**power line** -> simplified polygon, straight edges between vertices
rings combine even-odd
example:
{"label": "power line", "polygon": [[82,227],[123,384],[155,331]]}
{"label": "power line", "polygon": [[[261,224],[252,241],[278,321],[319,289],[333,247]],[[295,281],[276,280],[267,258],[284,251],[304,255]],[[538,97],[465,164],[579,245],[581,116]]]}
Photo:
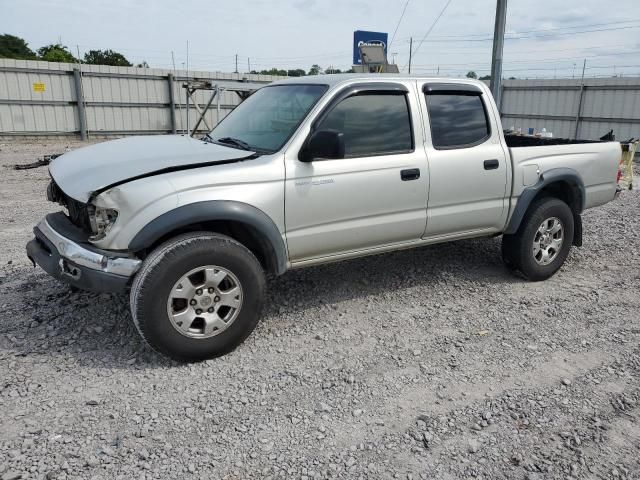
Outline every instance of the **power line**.
{"label": "power line", "polygon": [[[413,56],[418,51],[429,34],[433,29],[448,7],[452,0],[447,0],[447,2],[434,21],[421,40],[419,44],[416,48],[412,53]],[[404,66],[403,69],[404,71]]]}
{"label": "power line", "polygon": [[[624,21],[590,24],[584,24],[564,27],[560,27],[513,32],[507,32],[506,35],[518,35],[530,33],[536,33],[581,28],[599,27],[613,25],[619,26],[623,24],[627,24],[632,23],[637,24],[640,20],[628,20]],[[462,38],[479,37],[488,37],[493,34],[489,32],[490,33],[457,35],[437,35],[430,37],[433,39]],[[573,32],[564,32],[568,34]]]}
{"label": "power line", "polygon": [[[616,31],[630,29],[640,28],[640,25],[629,26],[612,28],[595,29],[579,31],[566,32],[544,35],[532,35],[510,36],[505,36],[505,40],[518,40],[534,38],[543,38],[590,33],[597,32]],[[485,42],[492,41],[493,37],[481,38],[476,38],[460,37],[460,39],[451,38],[447,39],[441,38],[437,38],[426,40],[429,43],[462,43]]]}
{"label": "power line", "polygon": [[[585,55],[570,57],[546,58],[539,59],[517,60],[510,61],[505,63],[513,64],[534,63],[548,63],[568,61],[587,58],[606,57],[625,55],[630,55],[639,54],[640,50],[635,51],[618,53],[613,54],[591,55]],[[443,66],[461,66],[468,65],[470,62],[456,63],[442,63],[438,62],[438,65]],[[414,64],[417,66],[426,66],[426,64]]]}
{"label": "power line", "polygon": [[397,32],[401,22],[405,14],[408,5],[410,0],[407,0],[405,4],[400,17],[398,21],[392,36],[392,38],[388,45],[387,49],[388,51],[391,47],[395,38]]}

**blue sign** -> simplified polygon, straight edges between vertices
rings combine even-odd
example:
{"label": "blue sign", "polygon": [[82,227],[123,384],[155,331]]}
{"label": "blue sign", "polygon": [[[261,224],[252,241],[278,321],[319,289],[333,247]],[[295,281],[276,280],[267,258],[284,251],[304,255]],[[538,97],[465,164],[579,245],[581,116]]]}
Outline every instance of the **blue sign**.
{"label": "blue sign", "polygon": [[365,31],[358,30],[354,31],[353,54],[353,65],[357,65],[361,64],[359,49],[359,46],[364,44],[369,45],[382,45],[386,55],[387,49],[388,33]]}

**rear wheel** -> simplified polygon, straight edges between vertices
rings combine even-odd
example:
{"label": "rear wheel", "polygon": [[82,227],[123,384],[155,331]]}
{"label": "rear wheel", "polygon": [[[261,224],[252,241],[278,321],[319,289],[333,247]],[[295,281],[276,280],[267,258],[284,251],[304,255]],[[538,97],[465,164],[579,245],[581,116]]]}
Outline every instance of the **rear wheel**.
{"label": "rear wheel", "polygon": [[257,324],[264,299],[265,283],[264,273],[257,259],[246,247],[226,236],[202,232],[182,235],[160,246],[148,256],[134,280],[131,291],[131,309],[134,322],[139,332],[148,344],[161,353],[180,361],[196,361],[220,356],[232,350],[250,334]]}
{"label": "rear wheel", "polygon": [[568,205],[559,199],[546,197],[535,201],[529,209],[516,233],[511,235],[504,234],[502,244],[502,253],[504,262],[510,269],[519,271],[526,278],[533,281],[545,280],[553,275],[565,262],[573,242],[574,230],[574,222],[573,213]]}

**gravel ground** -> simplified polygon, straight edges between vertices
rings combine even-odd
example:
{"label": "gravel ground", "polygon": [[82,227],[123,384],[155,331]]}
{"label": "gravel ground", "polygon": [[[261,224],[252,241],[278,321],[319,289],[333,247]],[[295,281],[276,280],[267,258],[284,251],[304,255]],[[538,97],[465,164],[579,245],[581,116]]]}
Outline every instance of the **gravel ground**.
{"label": "gravel ground", "polygon": [[251,337],[231,355],[199,364],[181,365],[158,356],[143,345],[131,324],[127,297],[73,292],[30,265],[23,251],[34,224],[55,206],[45,201],[46,168],[14,172],[9,165],[33,161],[39,155],[64,151],[66,144],[0,144],[1,199],[0,268],[0,478],[89,478],[112,479],[151,478],[282,478],[523,479],[640,478],[640,193],[625,191],[619,200],[584,214],[584,248],[573,250],[563,270],[546,282],[531,284],[511,276],[501,265],[499,239],[463,241],[295,271],[270,282],[265,317]]}

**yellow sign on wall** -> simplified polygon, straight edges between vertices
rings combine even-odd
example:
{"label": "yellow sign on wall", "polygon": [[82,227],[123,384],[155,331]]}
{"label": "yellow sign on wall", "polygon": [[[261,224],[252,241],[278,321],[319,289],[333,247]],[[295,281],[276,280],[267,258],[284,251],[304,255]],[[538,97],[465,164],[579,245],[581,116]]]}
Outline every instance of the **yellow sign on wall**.
{"label": "yellow sign on wall", "polygon": [[45,83],[33,83],[33,91],[36,92],[44,92],[46,91],[46,87]]}

